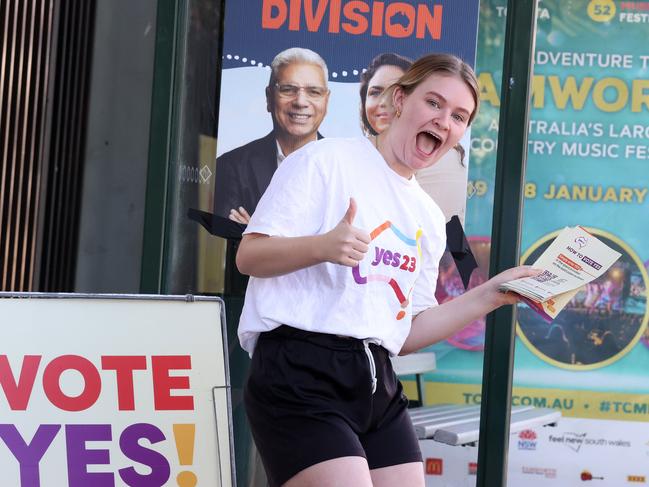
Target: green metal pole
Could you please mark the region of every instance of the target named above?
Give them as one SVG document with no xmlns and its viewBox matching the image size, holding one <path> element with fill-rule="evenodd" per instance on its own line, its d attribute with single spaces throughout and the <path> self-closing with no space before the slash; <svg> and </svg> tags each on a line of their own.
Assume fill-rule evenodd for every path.
<svg viewBox="0 0 649 487">
<path fill-rule="evenodd" d="M 175 54 L 177 23 L 176 0 L 158 0 L 157 12 L 153 90 L 152 101 L 149 152 L 142 255 L 140 290 L 141 293 L 157 294 L 163 292 L 163 262 L 165 233 L 167 184 L 171 147 L 173 119 L 173 99 Z"/>
<path fill-rule="evenodd" d="M 525 162 L 527 154 L 527 139 L 529 91 L 535 28 L 536 0 L 508 0 L 498 145 L 494 198 L 494 214 L 492 231 L 490 269 L 492 275 L 518 264 L 521 212 L 523 196 Z M 488 316 L 486 329 L 478 458 L 477 487 L 503 487 L 507 485 L 507 466 L 515 328 L 513 307 L 501 307 Z"/>
</svg>

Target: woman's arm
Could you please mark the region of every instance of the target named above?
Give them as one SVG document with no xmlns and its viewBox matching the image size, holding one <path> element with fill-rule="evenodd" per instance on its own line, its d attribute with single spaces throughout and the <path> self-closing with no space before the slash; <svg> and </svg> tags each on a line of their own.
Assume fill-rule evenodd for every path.
<svg viewBox="0 0 649 487">
<path fill-rule="evenodd" d="M 320 263 L 327 262 L 353 267 L 357 265 L 363 258 L 368 249 L 370 238 L 369 234 L 353 226 L 357 207 L 354 199 L 350 197 L 350 204 L 345 214 L 337 226 L 330 231 L 320 235 L 297 237 L 277 237 L 256 233 L 246 234 L 243 238 L 236 256 L 237 267 L 241 273 L 257 277 L 272 277 L 282 275 Z"/>
<path fill-rule="evenodd" d="M 410 353 L 445 339 L 461 330 L 466 325 L 503 305 L 516 303 L 518 299 L 514 293 L 503 293 L 497 290 L 500 284 L 515 279 L 537 275 L 542 271 L 528 266 L 519 266 L 505 271 L 495 276 L 486 282 L 445 303 L 428 309 L 420 313 L 413 319 L 410 332 L 400 352 L 403 355 Z"/>
</svg>

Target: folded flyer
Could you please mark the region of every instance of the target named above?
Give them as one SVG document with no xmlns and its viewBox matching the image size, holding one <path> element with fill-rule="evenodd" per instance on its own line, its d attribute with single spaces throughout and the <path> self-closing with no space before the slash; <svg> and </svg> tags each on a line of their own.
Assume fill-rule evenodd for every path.
<svg viewBox="0 0 649 487">
<path fill-rule="evenodd" d="M 543 270 L 538 276 L 518 279 L 504 283 L 500 287 L 500 291 L 511 291 L 520 295 L 527 304 L 549 322 L 553 320 L 579 290 L 583 286 L 604 274 L 621 255 L 606 245 L 580 226 L 564 228 L 538 259 L 533 263 L 533 267 Z"/>
</svg>

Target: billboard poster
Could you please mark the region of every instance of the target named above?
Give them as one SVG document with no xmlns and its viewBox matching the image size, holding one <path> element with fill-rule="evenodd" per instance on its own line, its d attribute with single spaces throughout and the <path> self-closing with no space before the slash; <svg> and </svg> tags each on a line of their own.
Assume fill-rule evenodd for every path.
<svg viewBox="0 0 649 487">
<path fill-rule="evenodd" d="M 649 155 L 649 56 L 641 40 L 649 36 L 648 2 L 623 2 L 608 0 L 539 0 L 537 7 L 537 30 L 534 60 L 521 248 L 521 261 L 531 264 L 563 227 L 581 225 L 623 256 L 607 273 L 580 292 L 550 325 L 524 305 L 518 307 L 512 404 L 554 408 L 563 412 L 557 428 L 532 429 L 510 437 L 508 485 L 580 485 L 584 483 L 606 486 L 645 484 L 649 478 L 646 462 L 649 431 L 649 383 L 645 377 L 649 366 L 649 346 L 647 297 L 649 257 L 647 222 L 649 215 L 649 172 L 646 167 Z M 476 69 L 481 85 L 481 110 L 472 127 L 466 229 L 480 267 L 472 276 L 473 285 L 483 281 L 488 273 L 505 24 L 508 3 L 504 0 L 481 1 Z M 435 403 L 480 404 L 485 322 L 481 319 L 450 339 L 431 348 L 437 355 L 437 371 L 427 375 L 428 399 Z M 477 452 L 459 454 L 429 440 L 421 443 L 437 470 L 426 477 L 429 485 L 475 485 Z M 461 291 L 450 261 L 446 261 L 447 279 L 439 283 L 438 294 L 442 301 Z"/>
<path fill-rule="evenodd" d="M 519 306 L 515 369 L 515 401 L 562 409 L 566 416 L 645 421 L 649 420 L 649 387 L 644 375 L 649 365 L 647 293 L 649 254 L 645 221 L 649 215 L 649 173 L 646 169 L 649 134 L 649 58 L 643 47 L 631 40 L 648 36 L 649 25 L 639 3 L 580 0 L 567 3 L 544 0 L 538 3 L 534 75 L 531 84 L 531 103 L 521 260 L 531 264 L 564 226 L 581 225 L 623 255 L 607 273 L 582 290 L 550 325 L 524 305 Z M 484 264 L 488 257 L 500 90 L 500 62 L 507 2 L 500 0 L 482 1 L 477 68 L 482 88 L 482 107 L 472 131 L 467 231 L 479 261 Z M 475 403 L 479 398 L 483 340 L 484 323 L 478 323 L 436 348 L 439 369 L 436 377 L 457 402 Z"/>
<path fill-rule="evenodd" d="M 372 105 L 373 93 L 364 94 L 365 102 L 361 108 L 360 80 L 374 59 L 377 76 L 382 66 L 383 84 L 394 81 L 411 61 L 431 52 L 447 52 L 457 55 L 473 66 L 475 60 L 478 8 L 478 0 L 412 0 L 390 1 L 366 0 L 251 0 L 246 2 L 226 1 L 214 199 L 213 212 L 226 218 L 231 210 L 241 206 L 251 213 L 282 158 L 308 141 L 321 137 L 361 136 L 382 130 L 388 116 Z M 274 58 L 292 48 L 309 49 L 321 57 L 324 67 L 306 69 L 305 62 L 292 61 L 283 69 L 280 77 L 270 86 L 271 64 Z M 461 203 L 452 203 L 456 208 L 448 210 L 464 216 L 466 173 L 465 169 L 460 171 L 459 191 Z M 318 88 L 311 93 L 278 91 L 292 84 Z M 377 59 L 382 53 L 386 59 Z"/>
<path fill-rule="evenodd" d="M 217 144 L 217 159 L 214 174 L 214 194 L 210 209 L 215 215 L 227 218 L 231 210 L 241 207 L 251 214 L 278 165 L 294 148 L 318 137 L 353 137 L 381 130 L 387 116 L 377 103 L 366 102 L 376 98 L 376 89 L 370 91 L 370 86 L 381 86 L 394 80 L 410 61 L 430 52 L 447 52 L 457 55 L 473 66 L 475 61 L 479 0 L 226 0 Z M 255 462 L 240 393 L 248 365 L 248 357 L 235 353 L 242 358 L 233 369 L 233 398 L 238 477 L 244 482 L 255 475 L 248 466 Z M 271 64 L 278 55 L 291 48 L 308 49 L 322 58 L 327 72 L 308 63 L 305 69 L 287 69 L 277 84 L 298 86 L 293 91 L 285 86 L 283 95 L 275 83 L 270 86 Z M 444 164 L 447 191 L 451 180 L 457 189 L 447 201 L 447 212 L 464 217 L 468 159 L 462 164 L 454 159 Z M 231 305 L 233 295 L 243 296 L 246 281 L 236 271 L 233 258 L 237 243 L 229 240 L 225 262 L 226 288 L 229 310 L 233 315 L 229 326 L 236 328 L 242 297 L 237 302 L 239 306 Z M 360 78 L 375 58 L 376 62 L 375 76 L 368 77 L 365 110 L 361 108 Z M 305 92 L 304 86 L 329 90 Z M 428 185 L 434 191 L 438 177 Z"/>
</svg>

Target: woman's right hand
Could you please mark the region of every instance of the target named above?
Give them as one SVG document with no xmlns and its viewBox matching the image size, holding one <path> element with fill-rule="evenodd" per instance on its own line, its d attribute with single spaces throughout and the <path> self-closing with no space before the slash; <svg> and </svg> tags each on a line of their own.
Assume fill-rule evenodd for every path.
<svg viewBox="0 0 649 487">
<path fill-rule="evenodd" d="M 366 232 L 358 228 L 353 226 L 357 208 L 354 198 L 350 198 L 349 206 L 345 214 L 337 226 L 330 231 L 322 235 L 320 242 L 320 249 L 323 261 L 351 267 L 355 267 L 364 257 L 368 250 L 371 239 L 370 235 Z"/>
<path fill-rule="evenodd" d="M 354 268 L 363 258 L 368 250 L 368 245 L 371 239 L 369 234 L 353 226 L 353 222 L 356 214 L 356 202 L 351 198 L 349 207 L 338 225 L 330 231 L 324 234 L 299 237 L 283 237 L 254 233 L 245 234 L 239 246 L 236 258 L 237 265 L 241 273 L 257 277 L 273 277 L 282 275 L 325 262 L 329 262 Z"/>
</svg>

